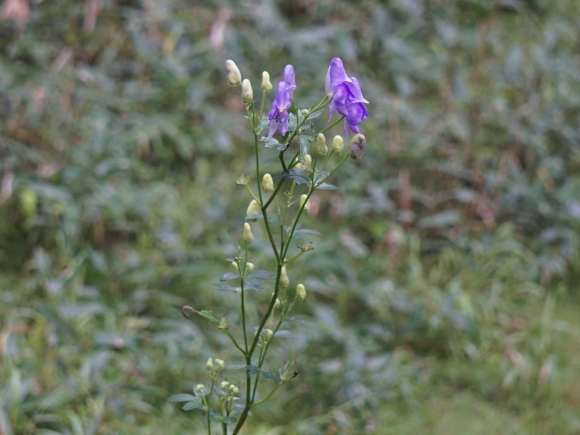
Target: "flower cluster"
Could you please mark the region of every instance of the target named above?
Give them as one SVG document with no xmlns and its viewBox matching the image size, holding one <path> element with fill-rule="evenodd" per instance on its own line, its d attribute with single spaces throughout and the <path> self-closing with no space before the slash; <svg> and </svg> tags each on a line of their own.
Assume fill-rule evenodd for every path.
<svg viewBox="0 0 580 435">
<path fill-rule="evenodd" d="M 288 130 L 288 110 L 292 103 L 293 93 L 296 88 L 295 75 L 292 65 L 287 65 L 284 70 L 283 80 L 278 84 L 276 96 L 273 102 L 272 107 L 269 113 L 269 117 L 270 123 L 268 135 L 270 138 L 277 131 L 279 131 L 281 135 L 285 135 Z"/>
<path fill-rule="evenodd" d="M 358 80 L 354 77 L 348 77 L 345 70 L 341 59 L 337 57 L 332 59 L 327 73 L 325 86 L 327 95 L 330 100 L 330 106 L 329 121 L 335 110 L 345 117 L 345 134 L 348 125 L 351 131 L 357 134 L 360 133 L 359 125 L 368 117 L 368 112 L 365 106 L 368 102 L 363 96 Z M 276 96 L 269 114 L 270 127 L 267 136 L 271 137 L 277 131 L 284 136 L 288 130 L 288 110 L 292 103 L 293 92 L 296 88 L 294 70 L 291 65 L 287 65 L 284 71 L 284 79 L 278 84 Z"/>
</svg>

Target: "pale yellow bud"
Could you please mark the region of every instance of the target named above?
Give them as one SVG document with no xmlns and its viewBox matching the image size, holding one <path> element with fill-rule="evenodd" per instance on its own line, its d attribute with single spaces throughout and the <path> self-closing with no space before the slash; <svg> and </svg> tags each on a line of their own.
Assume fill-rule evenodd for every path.
<svg viewBox="0 0 580 435">
<path fill-rule="evenodd" d="M 274 305 L 274 308 L 277 309 L 280 307 L 281 303 L 280 299 L 278 298 L 277 297 Z"/>
<path fill-rule="evenodd" d="M 220 383 L 220 388 L 224 390 L 228 388 L 230 384 L 229 382 L 225 381 L 224 381 Z"/>
<path fill-rule="evenodd" d="M 206 369 L 210 371 L 213 370 L 214 366 L 213 368 L 213 362 L 212 358 L 209 358 L 206 363 Z"/>
<path fill-rule="evenodd" d="M 250 272 L 252 272 L 254 270 L 255 266 L 252 262 L 247 262 L 246 265 L 247 270 Z"/>
<path fill-rule="evenodd" d="M 223 360 L 219 359 L 215 359 L 215 363 L 220 369 L 224 369 L 225 363 Z"/>
<path fill-rule="evenodd" d="M 229 391 L 234 394 L 237 389 L 239 393 L 239 389 L 233 384 L 229 386 Z"/>
<path fill-rule="evenodd" d="M 285 288 L 289 286 L 290 281 L 287 274 L 286 267 L 284 266 L 282 266 L 280 278 L 280 286 Z"/>
<path fill-rule="evenodd" d="M 306 296 L 306 292 L 305 288 L 303 284 L 298 284 L 296 288 L 296 296 L 299 300 L 303 301 L 304 300 Z"/>
<path fill-rule="evenodd" d="M 307 154 L 304 158 L 304 165 L 307 166 L 311 166 L 312 164 L 312 158 L 310 154 Z"/>
<path fill-rule="evenodd" d="M 236 261 L 232 261 L 231 266 L 232 264 L 232 266 L 235 270 L 239 270 L 239 267 L 237 262 Z"/>
<path fill-rule="evenodd" d="M 315 144 L 315 148 L 319 156 L 326 156 L 328 152 L 328 149 L 325 135 L 323 133 L 319 133 Z"/>
<path fill-rule="evenodd" d="M 242 83 L 242 97 L 243 101 L 247 104 L 249 104 L 253 102 L 253 92 L 251 84 L 249 80 L 248 79 L 244 79 Z"/>
<path fill-rule="evenodd" d="M 344 144 L 343 138 L 339 135 L 336 135 L 333 140 L 332 147 L 332 153 L 338 154 L 339 155 L 343 152 Z"/>
<path fill-rule="evenodd" d="M 252 215 L 256 215 L 261 214 L 261 208 L 258 202 L 255 199 L 251 201 L 247 209 L 247 213 L 245 214 L 248 216 Z"/>
<path fill-rule="evenodd" d="M 310 201 L 306 199 L 308 198 L 306 194 L 302 194 L 300 198 L 300 205 L 301 209 L 303 207 L 306 212 L 308 212 L 310 208 Z"/>
<path fill-rule="evenodd" d="M 297 163 L 295 166 L 296 168 L 301 170 L 305 170 L 305 168 L 303 164 L 301 163 Z"/>
<path fill-rule="evenodd" d="M 239 69 L 235 63 L 231 60 L 226 60 L 225 65 L 227 76 L 227 81 L 230 86 L 236 86 L 241 84 L 242 80 L 241 74 Z"/>
<path fill-rule="evenodd" d="M 204 388 L 203 384 L 197 384 L 195 387 L 195 392 L 197 393 L 201 393 L 205 387 Z"/>
<path fill-rule="evenodd" d="M 301 112 L 304 116 L 306 116 L 310 113 L 308 109 L 302 109 Z"/>
<path fill-rule="evenodd" d="M 231 391 L 232 391 L 234 395 L 238 395 L 240 392 L 239 388 L 235 386 Z"/>
<path fill-rule="evenodd" d="M 270 76 L 268 72 L 265 70 L 262 74 L 262 81 L 261 88 L 265 93 L 269 93 L 272 89 L 273 87 L 270 81 Z"/>
<path fill-rule="evenodd" d="M 263 177 L 262 184 L 262 188 L 264 192 L 269 193 L 273 191 L 274 189 L 274 184 L 272 176 L 268 173 L 265 173 Z"/>
<path fill-rule="evenodd" d="M 269 340 L 274 336 L 272 335 L 274 335 L 272 330 L 270 329 L 266 329 L 265 334 L 266 339 Z"/>
<path fill-rule="evenodd" d="M 246 243 L 250 243 L 253 241 L 254 237 L 254 236 L 251 230 L 250 224 L 246 222 L 245 224 L 244 222 L 243 239 Z"/>
</svg>

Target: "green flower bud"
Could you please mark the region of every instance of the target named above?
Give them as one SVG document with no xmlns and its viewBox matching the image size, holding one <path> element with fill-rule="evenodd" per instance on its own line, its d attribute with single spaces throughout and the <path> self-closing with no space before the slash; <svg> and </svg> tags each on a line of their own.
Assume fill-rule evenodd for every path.
<svg viewBox="0 0 580 435">
<path fill-rule="evenodd" d="M 310 208 L 310 201 L 306 199 L 308 198 L 306 194 L 302 194 L 300 198 L 300 205 L 301 209 L 303 207 L 306 212 L 308 212 Z"/>
<path fill-rule="evenodd" d="M 303 284 L 298 284 L 296 288 L 296 296 L 299 300 L 303 301 L 304 300 L 306 296 L 306 292 L 305 288 Z"/>
<path fill-rule="evenodd" d="M 267 329 L 266 328 L 265 333 L 266 340 L 270 340 L 273 336 L 274 335 L 272 330 L 271 329 Z"/>
<path fill-rule="evenodd" d="M 268 173 L 265 173 L 263 177 L 262 184 L 262 188 L 264 192 L 269 193 L 273 191 L 274 189 L 274 184 L 272 176 Z"/>
<path fill-rule="evenodd" d="M 282 266 L 280 278 L 280 286 L 285 288 L 288 287 L 289 283 L 290 283 L 285 266 Z"/>
<path fill-rule="evenodd" d="M 199 393 L 203 392 L 205 387 L 204 386 L 203 384 L 197 384 L 195 388 L 195 390 L 198 394 Z"/>
<path fill-rule="evenodd" d="M 328 149 L 325 136 L 323 133 L 319 133 L 315 144 L 315 148 L 319 156 L 326 156 L 328 152 Z"/>
<path fill-rule="evenodd" d="M 240 71 L 236 64 L 231 60 L 226 60 L 225 65 L 227 76 L 227 81 L 230 86 L 236 86 L 242 84 L 242 79 Z"/>
<path fill-rule="evenodd" d="M 274 305 L 274 309 L 278 309 L 280 307 L 281 303 L 280 299 L 278 298 L 277 297 Z"/>
<path fill-rule="evenodd" d="M 258 202 L 255 199 L 251 201 L 247 209 L 247 211 L 246 215 L 248 216 L 253 215 L 257 215 L 261 214 L 261 208 Z"/>
<path fill-rule="evenodd" d="M 364 148 L 366 144 L 366 139 L 364 135 L 360 134 L 356 134 L 352 139 L 350 145 L 350 155 L 351 159 L 356 160 L 360 159 L 362 155 Z"/>
<path fill-rule="evenodd" d="M 226 381 L 224 381 L 220 383 L 220 388 L 223 390 L 227 389 L 229 387 L 230 383 Z"/>
<path fill-rule="evenodd" d="M 254 270 L 255 266 L 252 262 L 247 262 L 246 265 L 247 270 L 250 272 L 252 272 Z"/>
<path fill-rule="evenodd" d="M 236 261 L 232 261 L 231 266 L 232 264 L 232 266 L 235 270 L 239 270 L 239 267 L 237 262 Z"/>
<path fill-rule="evenodd" d="M 253 92 L 251 84 L 249 80 L 248 79 L 244 79 L 242 83 L 242 97 L 243 101 L 247 104 L 249 104 L 253 102 Z"/>
<path fill-rule="evenodd" d="M 344 142 L 342 137 L 340 135 L 336 135 L 333 140 L 332 147 L 332 153 L 338 154 L 338 155 L 342 154 L 344 146 Z"/>
<path fill-rule="evenodd" d="M 209 358 L 206 363 L 206 369 L 209 371 L 213 370 L 213 362 L 212 358 Z"/>
<path fill-rule="evenodd" d="M 252 234 L 251 228 L 249 223 L 245 222 L 244 225 L 243 235 L 243 239 L 246 243 L 250 243 L 253 241 L 254 237 L 253 232 Z"/>
<path fill-rule="evenodd" d="M 235 385 L 233 389 L 229 389 L 233 392 L 234 395 L 239 395 L 240 391 L 238 387 L 236 386 Z"/>
<path fill-rule="evenodd" d="M 215 363 L 220 369 L 224 369 L 225 364 L 223 360 L 219 359 L 215 359 Z"/>
<path fill-rule="evenodd" d="M 262 81 L 261 88 L 263 92 L 268 93 L 272 90 L 273 87 L 270 81 L 270 76 L 268 72 L 264 71 L 262 74 Z"/>
<path fill-rule="evenodd" d="M 302 108 L 301 113 L 305 116 L 309 115 L 309 113 L 310 113 L 308 109 L 303 109 Z"/>
</svg>

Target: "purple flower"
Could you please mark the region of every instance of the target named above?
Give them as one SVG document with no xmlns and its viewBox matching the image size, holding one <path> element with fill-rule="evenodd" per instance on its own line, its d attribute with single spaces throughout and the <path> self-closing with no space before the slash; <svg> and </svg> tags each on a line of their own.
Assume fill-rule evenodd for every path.
<svg viewBox="0 0 580 435">
<path fill-rule="evenodd" d="M 293 93 L 296 88 L 294 69 L 293 69 L 292 65 L 287 65 L 284 70 L 283 79 L 278 85 L 276 96 L 273 102 L 272 107 L 269 113 L 269 118 L 270 122 L 268 136 L 272 137 L 275 132 L 279 131 L 281 135 L 285 135 L 288 130 L 288 110 L 292 103 Z"/>
<path fill-rule="evenodd" d="M 354 77 L 347 77 L 341 58 L 333 58 L 329 67 L 326 78 L 325 86 L 327 95 L 332 98 L 330 106 L 329 120 L 335 109 L 341 115 L 345 116 L 345 134 L 347 124 L 352 132 L 359 134 L 360 131 L 358 127 L 368 116 L 368 112 L 363 103 L 369 103 L 363 96 L 358 80 Z"/>
</svg>

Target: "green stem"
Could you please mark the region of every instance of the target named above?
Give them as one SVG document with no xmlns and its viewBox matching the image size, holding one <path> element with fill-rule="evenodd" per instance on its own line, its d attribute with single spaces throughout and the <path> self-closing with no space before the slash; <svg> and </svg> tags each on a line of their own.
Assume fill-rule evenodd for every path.
<svg viewBox="0 0 580 435">
<path fill-rule="evenodd" d="M 266 397 L 259 401 L 254 403 L 252 406 L 253 407 L 254 407 L 263 403 L 270 399 L 272 396 L 279 388 L 282 384 L 277 384 L 276 386 Z"/>
<path fill-rule="evenodd" d="M 344 115 L 337 120 L 337 121 L 330 125 L 325 128 L 318 133 L 324 133 L 324 132 L 330 129 L 345 119 L 345 117 Z"/>
</svg>

